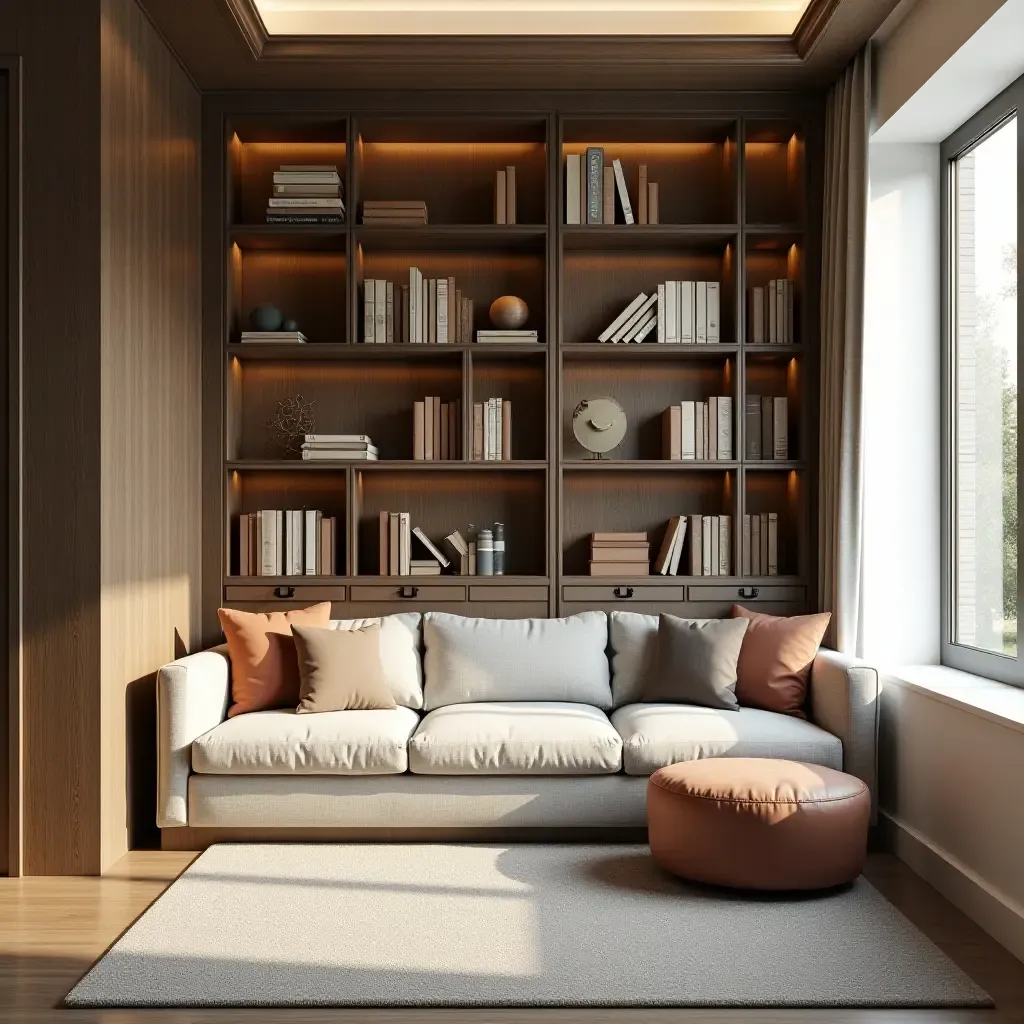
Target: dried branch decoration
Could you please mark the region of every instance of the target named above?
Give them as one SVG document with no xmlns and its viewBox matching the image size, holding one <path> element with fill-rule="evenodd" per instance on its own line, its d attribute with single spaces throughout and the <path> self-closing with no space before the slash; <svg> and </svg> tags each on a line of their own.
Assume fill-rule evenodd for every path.
<svg viewBox="0 0 1024 1024">
<path fill-rule="evenodd" d="M 306 433 L 314 433 L 313 401 L 306 402 L 301 394 L 293 397 L 277 401 L 277 411 L 266 425 L 271 437 L 271 444 L 275 452 L 286 455 L 300 455 Z"/>
</svg>

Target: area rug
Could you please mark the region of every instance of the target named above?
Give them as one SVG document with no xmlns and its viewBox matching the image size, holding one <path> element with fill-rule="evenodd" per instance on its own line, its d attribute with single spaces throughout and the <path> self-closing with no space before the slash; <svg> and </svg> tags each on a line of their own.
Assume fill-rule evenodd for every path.
<svg viewBox="0 0 1024 1024">
<path fill-rule="evenodd" d="M 986 995 L 863 878 L 845 889 L 814 896 L 756 896 L 685 884 L 655 867 L 645 846 L 523 845 L 230 845 L 211 847 L 140 917 L 70 992 L 65 1004 L 78 1007 L 410 1006 L 479 1007 L 551 1006 L 656 1007 L 956 1007 L 992 1005 Z"/>
</svg>

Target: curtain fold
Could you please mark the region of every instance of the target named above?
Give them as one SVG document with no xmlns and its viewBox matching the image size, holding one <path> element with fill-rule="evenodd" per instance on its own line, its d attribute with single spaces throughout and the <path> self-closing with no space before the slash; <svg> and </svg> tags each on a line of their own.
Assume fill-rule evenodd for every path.
<svg viewBox="0 0 1024 1024">
<path fill-rule="evenodd" d="M 826 105 L 821 307 L 820 446 L 818 595 L 821 609 L 833 612 L 826 644 L 848 654 L 862 655 L 863 410 L 862 405 L 865 253 L 868 191 L 868 147 L 871 101 L 871 56 L 866 46 L 831 88 Z"/>
</svg>

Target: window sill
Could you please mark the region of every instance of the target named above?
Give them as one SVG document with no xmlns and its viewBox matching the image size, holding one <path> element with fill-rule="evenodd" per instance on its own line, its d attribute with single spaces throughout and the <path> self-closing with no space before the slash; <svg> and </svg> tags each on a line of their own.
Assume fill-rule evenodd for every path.
<svg viewBox="0 0 1024 1024">
<path fill-rule="evenodd" d="M 944 666 L 932 665 L 902 666 L 882 673 L 884 682 L 901 685 L 971 713 L 1024 733 L 1024 689 Z"/>
</svg>

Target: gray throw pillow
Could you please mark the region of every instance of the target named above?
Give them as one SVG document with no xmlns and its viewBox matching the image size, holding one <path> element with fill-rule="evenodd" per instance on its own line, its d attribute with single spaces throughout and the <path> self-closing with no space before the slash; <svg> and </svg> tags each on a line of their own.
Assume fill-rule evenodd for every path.
<svg viewBox="0 0 1024 1024">
<path fill-rule="evenodd" d="M 643 701 L 684 703 L 729 710 L 739 710 L 735 694 L 738 661 L 747 622 L 741 619 L 689 620 L 661 613 L 659 617 L 656 653 L 653 670 L 647 678 L 643 695 Z"/>
</svg>

